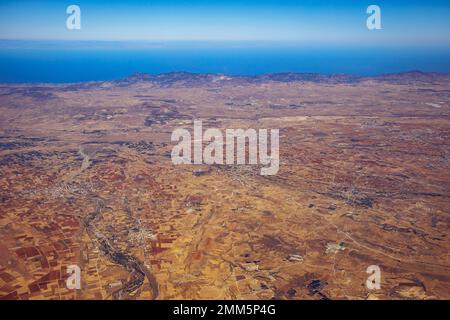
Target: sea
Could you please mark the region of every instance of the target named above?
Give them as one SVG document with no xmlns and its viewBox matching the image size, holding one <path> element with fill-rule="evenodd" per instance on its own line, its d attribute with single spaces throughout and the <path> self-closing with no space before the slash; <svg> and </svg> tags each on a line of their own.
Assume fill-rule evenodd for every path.
<svg viewBox="0 0 450 320">
<path fill-rule="evenodd" d="M 55 83 L 112 80 L 124 78 L 136 72 L 155 74 L 183 71 L 197 73 L 219 73 L 229 75 L 243 75 L 248 76 L 272 73 L 293 72 L 300 72 L 330 74 L 348 74 L 366 76 L 411 71 L 450 73 L 450 48 L 436 47 L 403 47 L 342 45 L 275 43 L 243 43 L 239 42 L 221 43 L 153 43 L 119 42 L 36 41 L 4 41 L 0 42 L 0 83 L 45 82 Z"/>
</svg>

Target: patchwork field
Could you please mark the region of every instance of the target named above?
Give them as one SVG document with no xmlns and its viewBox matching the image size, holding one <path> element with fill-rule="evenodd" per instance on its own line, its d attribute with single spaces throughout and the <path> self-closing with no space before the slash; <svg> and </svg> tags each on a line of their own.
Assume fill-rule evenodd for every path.
<svg viewBox="0 0 450 320">
<path fill-rule="evenodd" d="M 140 73 L 118 81 L 63 84 L 0 84 L 0 299 L 450 299 L 450 75 L 411 72 L 368 78 L 306 74 L 279 74 L 256 77 L 229 77 L 224 75 L 175 73 L 153 76 Z M 193 119 L 203 121 L 203 128 L 274 128 L 280 130 L 280 166 L 277 175 L 263 177 L 255 165 L 174 165 L 171 160 L 171 133 L 178 128 L 192 129 Z M 378 265 L 381 271 L 381 289 L 371 291 L 366 287 L 367 267 Z M 67 268 L 77 264 L 81 270 L 81 290 L 66 288 Z"/>
</svg>

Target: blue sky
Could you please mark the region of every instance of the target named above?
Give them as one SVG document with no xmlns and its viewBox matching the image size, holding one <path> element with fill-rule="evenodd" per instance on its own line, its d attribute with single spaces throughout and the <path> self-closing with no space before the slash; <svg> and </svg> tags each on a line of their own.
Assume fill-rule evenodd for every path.
<svg viewBox="0 0 450 320">
<path fill-rule="evenodd" d="M 420 45 L 448 46 L 450 42 L 450 1 L 408 1 L 402 0 L 374 1 L 329 1 L 323 0 L 275 1 L 271 0 L 251 1 L 201 1 L 197 0 L 185 1 L 124 1 L 46 0 L 23 1 L 0 1 L 0 39 L 67 40 L 96 40 L 127 41 L 131 40 L 164 41 L 178 40 L 189 41 L 225 41 L 229 40 L 276 41 L 292 41 L 310 43 L 337 43 L 401 45 Z M 366 7 L 371 4 L 380 5 L 382 12 L 382 30 L 370 31 L 366 28 Z M 82 29 L 70 31 L 66 29 L 66 7 L 74 3 L 81 7 Z"/>
</svg>

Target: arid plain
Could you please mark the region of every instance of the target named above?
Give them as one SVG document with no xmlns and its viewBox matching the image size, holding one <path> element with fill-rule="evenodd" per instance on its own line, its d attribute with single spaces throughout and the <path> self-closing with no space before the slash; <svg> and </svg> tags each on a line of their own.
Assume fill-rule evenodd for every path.
<svg viewBox="0 0 450 320">
<path fill-rule="evenodd" d="M 367 78 L 308 74 L 278 74 L 255 77 L 229 77 L 224 75 L 175 73 L 154 76 L 138 74 L 116 81 L 63 84 L 2 84 L 0 91 L 0 299 L 450 299 L 450 75 L 409 72 Z M 261 176 L 256 165 L 174 165 L 171 161 L 171 133 L 177 128 L 192 129 L 193 119 L 202 120 L 204 128 L 280 128 L 280 168 L 275 176 Z M 70 264 L 81 267 L 81 290 L 66 289 L 67 268 Z M 366 268 L 377 264 L 381 271 L 381 289 L 368 290 Z"/>
</svg>

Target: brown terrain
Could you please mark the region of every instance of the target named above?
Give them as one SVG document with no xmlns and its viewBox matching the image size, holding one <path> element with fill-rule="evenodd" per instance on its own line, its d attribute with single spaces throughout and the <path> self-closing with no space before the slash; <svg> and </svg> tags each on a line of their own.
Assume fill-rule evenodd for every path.
<svg viewBox="0 0 450 320">
<path fill-rule="evenodd" d="M 280 74 L 255 77 L 229 77 L 224 75 L 175 73 L 154 76 L 138 74 L 116 81 L 66 84 L 2 84 L 0 91 L 0 299 L 450 299 L 450 75 L 410 72 L 368 78 L 306 74 Z M 192 129 L 192 119 L 202 119 L 204 128 L 280 128 L 280 170 L 275 176 L 261 176 L 256 165 L 174 165 L 171 161 L 171 132 L 177 128 Z M 76 264 L 81 267 L 81 290 L 66 289 L 67 267 Z M 366 268 L 377 264 L 381 270 L 381 289 L 368 290 Z"/>
</svg>

